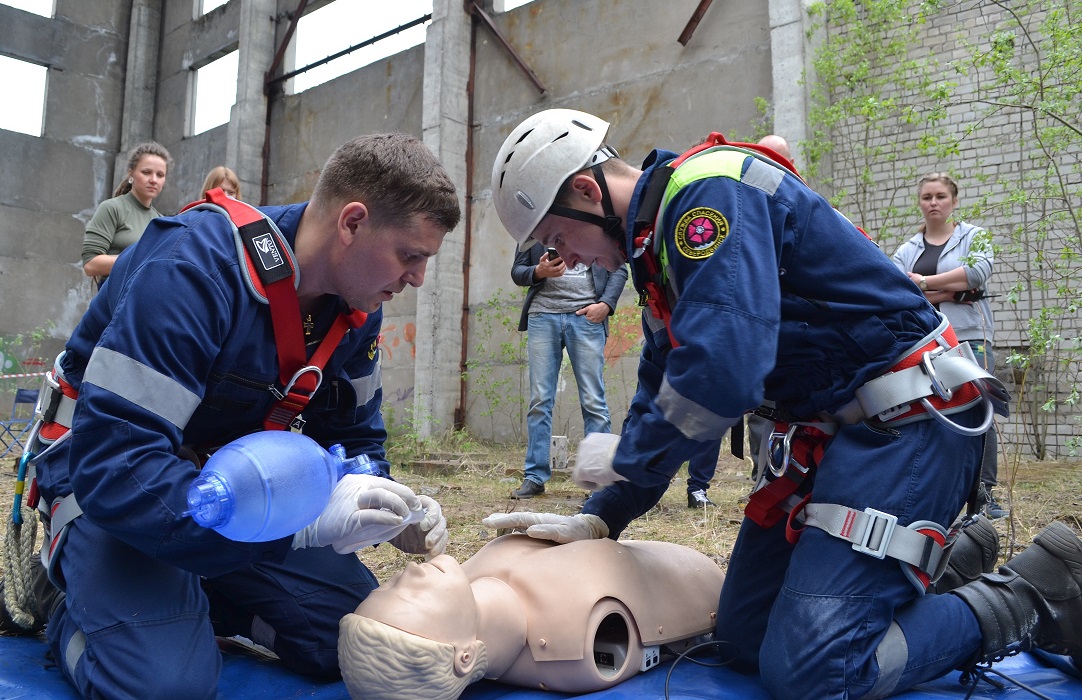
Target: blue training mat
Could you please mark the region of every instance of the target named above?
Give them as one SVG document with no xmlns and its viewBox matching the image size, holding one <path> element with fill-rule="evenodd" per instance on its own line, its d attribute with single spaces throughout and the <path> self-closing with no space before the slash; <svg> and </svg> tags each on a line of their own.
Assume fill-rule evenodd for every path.
<svg viewBox="0 0 1082 700">
<path fill-rule="evenodd" d="M 218 698 L 225 700 L 287 700 L 305 698 L 313 700 L 349 700 L 343 682 L 317 683 L 291 673 L 275 663 L 233 652 L 224 652 Z M 45 654 L 46 648 L 42 640 L 35 637 L 0 637 L 0 699 L 20 699 L 77 700 L 77 696 Z M 724 668 L 707 668 L 685 660 L 678 665 L 670 681 L 670 700 L 770 700 L 770 696 L 756 678 L 741 675 Z M 609 690 L 578 696 L 518 688 L 487 681 L 468 686 L 461 700 L 556 700 L 560 698 L 579 697 L 595 700 L 663 700 L 666 676 L 671 665 L 664 663 L 656 668 Z M 1007 659 L 993 667 L 1055 700 L 1082 699 L 1082 682 L 1059 669 L 1070 669 L 1061 656 L 1026 654 Z M 966 689 L 958 683 L 959 673 L 953 673 L 894 697 L 905 700 L 965 697 Z M 1034 696 L 993 675 L 1006 686 L 1003 690 L 981 681 L 972 697 L 976 700 L 1021 700 Z"/>
</svg>

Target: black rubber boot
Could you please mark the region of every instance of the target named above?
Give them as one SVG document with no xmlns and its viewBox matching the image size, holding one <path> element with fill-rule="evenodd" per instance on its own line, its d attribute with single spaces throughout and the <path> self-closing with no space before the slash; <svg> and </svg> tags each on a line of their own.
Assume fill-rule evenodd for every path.
<svg viewBox="0 0 1082 700">
<path fill-rule="evenodd" d="M 980 578 L 981 574 L 994 571 L 999 552 L 999 535 L 989 519 L 979 515 L 964 523 L 951 549 L 946 570 L 937 582 L 931 585 L 930 592 L 945 593 Z"/>
<path fill-rule="evenodd" d="M 1082 542 L 1070 528 L 1061 522 L 1054 522 L 1037 536 L 1028 548 L 1001 567 L 997 573 L 985 574 L 978 580 L 950 591 L 965 601 L 974 612 L 983 637 L 981 648 L 973 662 L 987 662 L 1036 648 L 1058 654 L 1070 655 L 1078 668 L 1082 659 Z"/>
</svg>

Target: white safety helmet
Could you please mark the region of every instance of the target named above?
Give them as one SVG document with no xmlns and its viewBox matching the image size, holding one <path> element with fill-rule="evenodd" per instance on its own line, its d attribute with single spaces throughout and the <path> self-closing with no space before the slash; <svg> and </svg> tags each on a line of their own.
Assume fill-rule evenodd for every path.
<svg viewBox="0 0 1082 700">
<path fill-rule="evenodd" d="M 567 109 L 549 109 L 528 118 L 512 131 L 499 150 L 493 167 L 491 188 L 498 216 L 521 250 L 533 245 L 532 233 L 550 209 L 562 184 L 574 173 L 607 160 L 615 154 L 610 150 L 601 148 L 609 126 L 608 122 L 585 112 Z"/>
</svg>

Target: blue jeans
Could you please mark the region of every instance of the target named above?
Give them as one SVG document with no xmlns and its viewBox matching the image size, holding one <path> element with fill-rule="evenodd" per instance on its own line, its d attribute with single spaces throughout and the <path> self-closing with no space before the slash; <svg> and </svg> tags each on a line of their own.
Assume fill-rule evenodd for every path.
<svg viewBox="0 0 1082 700">
<path fill-rule="evenodd" d="M 525 460 L 525 478 L 542 485 L 551 478 L 550 455 L 553 407 L 565 347 L 577 382 L 585 434 L 610 431 L 611 425 L 605 394 L 603 375 L 606 336 L 604 325 L 590 322 L 585 315 L 543 313 L 528 315 L 528 352 L 531 395 L 527 420 L 528 442 Z"/>
</svg>

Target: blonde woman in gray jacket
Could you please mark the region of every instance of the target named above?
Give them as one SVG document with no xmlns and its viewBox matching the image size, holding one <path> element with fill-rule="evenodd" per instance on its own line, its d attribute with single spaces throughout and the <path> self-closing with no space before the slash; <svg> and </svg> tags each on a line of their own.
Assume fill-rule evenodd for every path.
<svg viewBox="0 0 1082 700">
<path fill-rule="evenodd" d="M 947 317 L 959 341 L 969 343 L 979 363 L 990 372 L 994 370 L 993 336 L 994 324 L 988 297 L 987 284 L 992 275 L 994 258 L 990 239 L 983 229 L 951 217 L 958 205 L 958 186 L 952 178 L 943 173 L 931 173 L 918 181 L 918 201 L 924 220 L 919 232 L 899 247 L 892 257 L 894 263 L 912 279 L 924 293 L 927 299 Z M 994 427 L 987 434 L 982 472 L 982 487 L 980 496 L 985 514 L 991 518 L 1004 517 L 1008 512 L 993 498 L 992 488 L 997 482 L 996 436 Z"/>
</svg>

